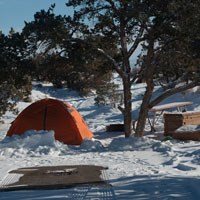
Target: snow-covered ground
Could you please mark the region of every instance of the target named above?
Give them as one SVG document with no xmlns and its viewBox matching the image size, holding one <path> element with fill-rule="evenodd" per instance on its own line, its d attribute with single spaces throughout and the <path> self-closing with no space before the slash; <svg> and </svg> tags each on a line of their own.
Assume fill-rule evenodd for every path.
<svg viewBox="0 0 200 200">
<path fill-rule="evenodd" d="M 73 106 L 80 112 L 95 136 L 92 140 L 85 140 L 81 146 L 68 146 L 54 140 L 54 131 L 44 132 L 45 131 L 34 132 L 28 132 L 22 136 L 14 136 L 10 138 L 4 138 L 10 124 L 16 116 L 8 112 L 3 118 L 4 123 L 0 125 L 0 181 L 3 181 L 9 171 L 22 167 L 65 165 L 76 165 L 85 164 L 100 165 L 108 168 L 103 178 L 107 179 L 112 186 L 111 188 L 101 187 L 81 187 L 58 190 L 52 190 L 0 192 L 0 200 L 10 200 L 17 199 L 21 200 L 68 199 L 80 199 L 105 200 L 118 199 L 122 200 L 133 199 L 137 199 L 141 200 L 148 199 L 168 199 L 195 200 L 200 198 L 200 192 L 199 188 L 200 180 L 200 142 L 191 141 L 161 140 L 163 132 L 163 122 L 161 118 L 156 124 L 157 132 L 152 134 L 148 133 L 142 138 L 132 138 L 125 139 L 122 133 L 118 132 L 106 132 L 105 127 L 109 124 L 122 122 L 122 116 L 118 109 L 108 106 L 100 106 L 94 105 L 94 96 L 84 97 L 78 96 L 76 92 L 65 89 L 56 90 L 51 85 L 45 85 L 42 87 L 35 86 L 32 92 L 32 98 L 33 102 L 46 97 L 58 98 L 64 100 Z M 187 93 L 178 94 L 168 99 L 163 103 L 170 103 L 176 101 L 190 101 L 194 103 L 187 108 L 192 111 L 200 110 L 200 92 L 197 87 Z M 133 87 L 133 117 L 137 118 L 138 110 L 145 87 L 142 83 Z M 20 111 L 27 107 L 30 103 L 21 102 L 17 104 Z M 159 93 L 160 89 L 156 88 L 155 96 Z M 149 130 L 148 123 L 146 129 Z"/>
</svg>

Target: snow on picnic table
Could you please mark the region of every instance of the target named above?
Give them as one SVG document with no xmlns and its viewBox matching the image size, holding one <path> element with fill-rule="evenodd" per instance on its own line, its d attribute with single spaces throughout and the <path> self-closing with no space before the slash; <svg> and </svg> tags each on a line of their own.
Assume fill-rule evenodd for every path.
<svg viewBox="0 0 200 200">
<path fill-rule="evenodd" d="M 105 128 L 107 124 L 123 122 L 121 114 L 117 109 L 107 106 L 96 106 L 94 103 L 94 97 L 79 97 L 75 92 L 68 90 L 56 90 L 49 86 L 45 87 L 35 88 L 32 93 L 33 100 L 41 99 L 45 96 L 59 98 L 66 101 L 72 105 L 80 112 L 95 136 L 93 139 L 84 141 L 82 145 L 78 146 L 65 145 L 54 140 L 54 131 L 28 131 L 22 136 L 16 136 L 9 138 L 5 138 L 5 134 L 9 127 L 9 123 L 15 118 L 11 113 L 7 113 L 4 118 L 5 123 L 0 126 L 0 181 L 3 181 L 9 171 L 22 167 L 65 165 L 76 165 L 81 164 L 100 165 L 109 168 L 104 175 L 112 186 L 111 188 L 91 187 L 87 186 L 60 190 L 22 191 L 4 192 L 0 192 L 0 199 L 5 200 L 18 199 L 22 200 L 29 199 L 95 199 L 101 199 L 105 200 L 116 199 L 163 199 L 200 199 L 200 194 L 198 186 L 200 183 L 200 143 L 193 141 L 181 141 L 171 140 L 163 141 L 159 139 L 163 131 L 161 127 L 155 134 L 148 133 L 142 138 L 137 138 L 133 137 L 125 138 L 121 132 L 106 132 Z M 182 93 L 171 99 L 172 103 L 178 99 L 187 97 L 187 101 L 192 101 L 191 110 L 198 110 L 200 106 L 197 102 L 199 101 L 199 93 L 190 91 L 190 95 L 182 97 Z M 134 115 L 139 106 L 145 86 L 141 85 L 133 88 L 138 97 L 134 96 L 133 108 L 135 108 Z M 21 110 L 30 104 L 19 102 L 19 109 Z M 163 123 L 161 119 L 156 126 L 163 127 Z"/>
</svg>

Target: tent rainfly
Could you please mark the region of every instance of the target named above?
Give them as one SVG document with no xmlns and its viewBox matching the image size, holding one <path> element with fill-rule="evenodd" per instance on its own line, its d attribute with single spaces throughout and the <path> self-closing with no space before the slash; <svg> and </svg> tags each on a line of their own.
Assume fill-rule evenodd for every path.
<svg viewBox="0 0 200 200">
<path fill-rule="evenodd" d="M 25 131 L 30 130 L 53 130 L 55 133 L 55 139 L 66 144 L 76 145 L 80 145 L 84 139 L 93 137 L 93 133 L 90 130 L 78 111 L 66 102 L 55 99 L 46 98 L 33 103 L 23 110 L 12 123 L 7 133 L 7 136 L 12 136 L 13 134 L 22 135 Z"/>
</svg>

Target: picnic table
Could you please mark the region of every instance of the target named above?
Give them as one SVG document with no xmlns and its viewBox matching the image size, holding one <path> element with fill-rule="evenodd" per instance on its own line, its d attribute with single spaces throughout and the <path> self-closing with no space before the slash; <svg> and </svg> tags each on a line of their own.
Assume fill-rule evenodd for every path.
<svg viewBox="0 0 200 200">
<path fill-rule="evenodd" d="M 151 127 L 151 131 L 154 132 L 155 132 L 155 124 L 160 117 L 161 115 L 162 117 L 163 112 L 172 108 L 176 108 L 178 112 L 183 112 L 187 111 L 187 106 L 192 104 L 192 102 L 172 102 L 174 103 L 169 103 L 156 106 L 152 107 L 149 111 L 150 113 L 154 113 L 153 114 L 152 120 L 151 118 L 150 120 L 151 116 L 148 116 L 148 120 Z"/>
</svg>

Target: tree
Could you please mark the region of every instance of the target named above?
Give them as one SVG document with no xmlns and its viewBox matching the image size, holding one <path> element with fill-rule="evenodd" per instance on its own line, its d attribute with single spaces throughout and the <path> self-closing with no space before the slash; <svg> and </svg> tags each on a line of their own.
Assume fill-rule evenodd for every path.
<svg viewBox="0 0 200 200">
<path fill-rule="evenodd" d="M 140 38 L 143 34 L 144 28 L 139 26 L 141 22 L 134 19 L 139 17 L 138 8 L 139 8 L 135 1 L 117 1 L 109 0 L 101 1 L 97 0 L 93 1 L 89 0 L 84 0 L 82 1 L 68 1 L 67 6 L 72 6 L 80 8 L 76 13 L 75 11 L 74 19 L 80 21 L 87 16 L 87 20 L 93 20 L 94 27 L 90 27 L 91 32 L 96 35 L 103 36 L 109 40 L 113 41 L 112 38 L 116 38 L 120 49 L 120 58 L 121 56 L 120 62 L 111 55 L 108 49 L 97 48 L 98 51 L 102 53 L 109 61 L 111 61 L 114 68 L 120 76 L 122 78 L 124 95 L 124 108 L 121 108 L 124 118 L 125 136 L 129 137 L 132 132 L 132 119 L 131 115 L 132 105 L 131 98 L 132 100 L 131 90 L 131 86 L 133 81 L 135 77 L 133 78 L 130 63 L 130 58 L 133 53 L 137 48 L 140 42 Z M 131 48 L 127 47 L 131 43 Z"/>
<path fill-rule="evenodd" d="M 77 23 L 73 24 L 69 17 L 59 15 L 55 15 L 53 11 L 54 5 L 53 5 L 46 11 L 42 10 L 34 15 L 34 21 L 25 24 L 23 31 L 24 36 L 25 35 L 28 48 L 27 51 L 30 56 L 28 56 L 32 59 L 34 68 L 32 76 L 36 78 L 36 79 L 50 81 L 57 87 L 67 86 L 69 88 L 76 89 L 83 95 L 88 93 L 98 85 L 96 83 L 98 79 L 99 85 L 102 84 L 106 77 L 108 82 L 112 78 L 109 75 L 112 68 L 107 60 L 100 58 L 103 56 L 95 56 L 93 49 L 98 44 L 105 44 L 102 37 L 90 37 L 85 30 L 84 26 Z M 112 43 L 108 43 L 107 47 L 114 53 L 117 51 L 116 44 Z M 82 34 L 79 35 L 80 29 Z M 107 74 L 107 76 L 103 75 Z"/>
<path fill-rule="evenodd" d="M 24 49 L 22 36 L 18 33 L 15 33 L 12 28 L 11 31 L 7 37 L 3 34 L 0 35 L 0 75 L 1 73 L 0 82 L 0 117 L 8 110 L 12 110 L 14 111 L 15 102 L 20 99 L 27 99 L 32 89 L 31 84 L 30 78 L 31 77 L 27 76 L 26 70 L 26 66 L 27 62 L 23 57 L 23 49 Z"/>
<path fill-rule="evenodd" d="M 109 53 L 108 49 L 97 48 L 106 58 L 112 62 L 114 68 L 121 78 L 123 83 L 124 101 L 124 108 L 120 108 L 124 116 L 125 136 L 130 137 L 132 130 L 132 119 L 131 115 L 132 107 L 131 105 L 132 101 L 131 86 L 141 74 L 146 83 L 146 89 L 141 106 L 135 136 L 142 136 L 144 132 L 144 128 L 149 108 L 159 102 L 163 99 L 179 91 L 184 90 L 197 84 L 199 84 L 199 80 L 192 81 L 192 83 L 185 87 L 169 91 L 159 97 L 159 98 L 152 100 L 152 96 L 154 88 L 154 81 L 156 69 L 158 69 L 157 59 L 160 55 L 164 56 L 165 49 L 175 42 L 184 40 L 189 46 L 189 34 L 186 30 L 183 25 L 186 21 L 188 16 L 187 12 L 190 8 L 196 14 L 189 12 L 194 18 L 198 16 L 197 12 L 199 3 L 198 1 L 193 2 L 174 0 L 161 1 L 159 0 L 154 1 L 148 0 L 141 1 L 133 0 L 80 0 L 69 0 L 66 6 L 72 6 L 77 9 L 74 14 L 74 20 L 88 24 L 91 19 L 93 26 L 88 27 L 92 34 L 104 36 L 106 38 L 117 38 L 118 44 L 120 51 L 120 60 L 115 59 Z M 141 69 L 139 75 L 130 65 L 130 59 L 140 45 L 141 45 L 144 51 L 141 64 Z M 180 60 L 177 55 L 177 62 Z M 190 21 L 195 21 L 191 19 Z"/>
<path fill-rule="evenodd" d="M 144 127 L 148 112 L 148 109 L 154 106 L 170 96 L 196 86 L 200 84 L 200 77 L 197 69 L 199 65 L 199 59 L 194 57 L 194 52 L 192 51 L 191 44 L 195 37 L 199 37 L 199 33 L 197 30 L 197 23 L 195 19 L 199 17 L 199 12 L 197 8 L 200 2 L 196 1 L 192 2 L 188 1 L 179 1 L 174 0 L 170 1 L 165 1 L 165 3 L 157 1 L 157 5 L 150 13 L 154 13 L 151 27 L 147 30 L 147 34 L 151 37 L 146 48 L 151 48 L 147 50 L 146 58 L 144 57 L 142 66 L 147 85 L 143 100 L 141 106 L 136 133 L 138 136 L 142 136 L 144 132 Z M 166 90 L 159 96 L 155 98 L 152 95 L 155 83 L 154 82 L 156 73 L 158 72 L 162 75 L 163 69 L 166 73 L 166 68 L 171 69 L 171 81 L 165 85 Z M 191 25 L 195 31 L 191 34 L 188 29 Z M 167 74 L 169 76 L 169 70 Z"/>
</svg>

